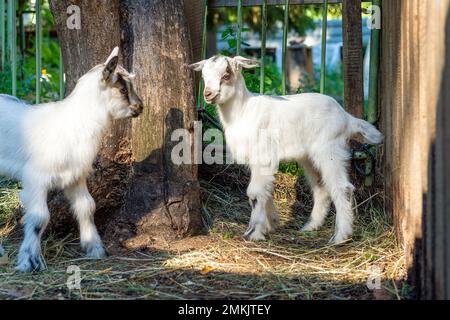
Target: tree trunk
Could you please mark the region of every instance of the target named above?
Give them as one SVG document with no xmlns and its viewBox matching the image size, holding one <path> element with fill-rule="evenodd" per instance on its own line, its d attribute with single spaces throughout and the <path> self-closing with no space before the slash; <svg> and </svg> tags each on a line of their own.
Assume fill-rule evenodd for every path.
<svg viewBox="0 0 450 320">
<path fill-rule="evenodd" d="M 137 74 L 134 84 L 145 105 L 145 112 L 138 119 L 117 121 L 106 135 L 89 185 L 97 204 L 96 223 L 108 241 L 120 240 L 126 247 L 136 249 L 153 245 L 160 240 L 166 241 L 199 233 L 202 229 L 200 194 L 196 165 L 173 166 L 170 155 L 173 144 L 170 140 L 171 133 L 178 128 L 189 129 L 193 141 L 193 122 L 195 118 L 195 104 L 193 75 L 185 66 L 192 62 L 188 29 L 183 12 L 183 0 L 158 1 L 138 0 L 91 1 L 83 0 L 50 0 L 61 44 L 66 75 L 68 93 L 72 90 L 78 78 L 95 65 L 104 62 L 115 45 L 121 47 L 122 63 L 125 68 Z M 69 29 L 66 24 L 68 17 L 67 8 L 75 3 L 81 10 L 81 30 Z M 57 197 L 51 200 L 51 211 L 61 211 L 61 200 Z"/>
</svg>

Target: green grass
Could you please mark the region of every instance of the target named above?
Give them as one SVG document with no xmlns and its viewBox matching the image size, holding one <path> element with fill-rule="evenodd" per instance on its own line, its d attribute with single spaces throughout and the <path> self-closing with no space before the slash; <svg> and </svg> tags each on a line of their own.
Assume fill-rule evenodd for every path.
<svg viewBox="0 0 450 320">
<path fill-rule="evenodd" d="M 5 223 L 11 221 L 14 217 L 17 211 L 19 199 L 18 200 L 19 183 L 0 177 L 0 226 Z"/>
</svg>

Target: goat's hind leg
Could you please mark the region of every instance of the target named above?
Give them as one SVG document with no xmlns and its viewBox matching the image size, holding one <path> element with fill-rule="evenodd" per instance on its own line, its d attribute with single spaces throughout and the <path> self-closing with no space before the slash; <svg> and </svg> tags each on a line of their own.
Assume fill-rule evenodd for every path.
<svg viewBox="0 0 450 320">
<path fill-rule="evenodd" d="M 86 253 L 86 257 L 93 259 L 100 259 L 106 256 L 106 253 L 102 242 L 94 223 L 95 203 L 87 188 L 85 180 L 83 180 L 64 190 L 66 196 L 70 201 L 72 210 L 79 224 L 80 236 L 80 243 L 82 248 Z"/>
<path fill-rule="evenodd" d="M 354 186 L 351 183 L 348 176 L 346 164 L 348 156 L 344 152 L 345 148 L 337 149 L 339 148 L 334 149 L 330 146 L 331 152 L 324 154 L 320 160 L 320 166 L 323 182 L 327 189 L 336 208 L 336 215 L 335 232 L 333 236 L 330 240 L 330 243 L 339 243 L 345 241 L 352 235 L 353 227 L 353 214 L 352 203 Z"/>
<path fill-rule="evenodd" d="M 275 206 L 273 196 L 267 200 L 266 205 L 266 213 L 268 217 L 268 220 L 269 232 L 274 232 L 276 227 L 278 224 L 280 219 L 279 217 L 279 213 Z"/>
<path fill-rule="evenodd" d="M 35 186 L 30 187 L 24 182 L 24 189 L 21 194 L 21 201 L 25 207 L 24 226 L 24 239 L 19 250 L 18 259 L 16 270 L 23 272 L 27 272 L 40 271 L 46 268 L 44 260 L 41 253 L 41 238 L 49 221 L 50 216 L 47 204 L 47 188 Z"/>
<path fill-rule="evenodd" d="M 305 224 L 301 230 L 302 232 L 313 231 L 318 230 L 323 224 L 328 213 L 331 201 L 328 191 L 322 183 L 320 175 L 318 171 L 314 168 L 312 164 L 309 160 L 306 160 L 301 163 L 304 169 L 306 177 L 311 188 L 313 194 L 313 198 L 314 202 L 313 207 L 309 221 Z"/>
</svg>

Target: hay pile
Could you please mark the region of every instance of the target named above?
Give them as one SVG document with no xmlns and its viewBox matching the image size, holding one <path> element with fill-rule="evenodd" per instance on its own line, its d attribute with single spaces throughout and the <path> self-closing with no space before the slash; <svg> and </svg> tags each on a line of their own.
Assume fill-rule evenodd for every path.
<svg viewBox="0 0 450 320">
<path fill-rule="evenodd" d="M 320 231 L 302 234 L 298 230 L 307 219 L 312 205 L 312 199 L 303 179 L 289 174 L 278 174 L 275 194 L 276 204 L 281 214 L 280 228 L 265 242 L 256 243 L 244 241 L 241 236 L 245 230 L 248 222 L 250 209 L 245 193 L 248 176 L 242 167 L 210 167 L 200 175 L 203 194 L 203 215 L 205 224 L 209 227 L 209 234 L 170 243 L 146 252 L 125 252 L 100 262 L 81 259 L 76 235 L 69 235 L 62 240 L 50 235 L 44 240 L 43 249 L 49 270 L 36 275 L 24 275 L 13 273 L 13 262 L 0 266 L 0 299 L 9 299 L 218 299 L 400 299 L 409 297 L 410 289 L 403 282 L 405 272 L 402 251 L 397 245 L 393 230 L 382 209 L 383 197 L 382 190 L 371 194 L 366 191 L 358 193 L 357 216 L 353 240 L 341 246 L 329 246 L 328 241 L 333 232 L 334 214 L 330 214 L 326 224 Z M 14 184 L 5 184 L 0 191 L 0 232 L 9 237 L 3 244 L 11 256 L 15 257 L 21 237 L 21 232 L 11 232 L 15 219 L 11 219 L 11 212 L 17 207 Z M 66 285 L 68 277 L 66 270 L 69 265 L 77 265 L 81 270 L 81 290 L 69 290 Z M 381 290 L 368 290 L 367 279 L 374 276 L 374 272 L 380 272 Z"/>
</svg>

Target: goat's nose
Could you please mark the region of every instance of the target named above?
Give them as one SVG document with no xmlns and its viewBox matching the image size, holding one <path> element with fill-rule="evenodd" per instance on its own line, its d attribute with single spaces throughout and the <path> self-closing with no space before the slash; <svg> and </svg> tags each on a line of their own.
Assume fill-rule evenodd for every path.
<svg viewBox="0 0 450 320">
<path fill-rule="evenodd" d="M 206 89 L 204 93 L 205 98 L 208 99 L 213 97 L 214 93 L 210 90 Z"/>
<path fill-rule="evenodd" d="M 207 103 L 213 103 L 213 100 L 217 97 L 219 93 L 215 91 L 209 89 L 205 89 L 204 93 L 204 97 Z"/>
<path fill-rule="evenodd" d="M 136 104 L 132 106 L 133 113 L 133 117 L 136 117 L 140 115 L 141 113 L 142 115 L 143 109 L 143 105 L 141 104 Z"/>
</svg>

